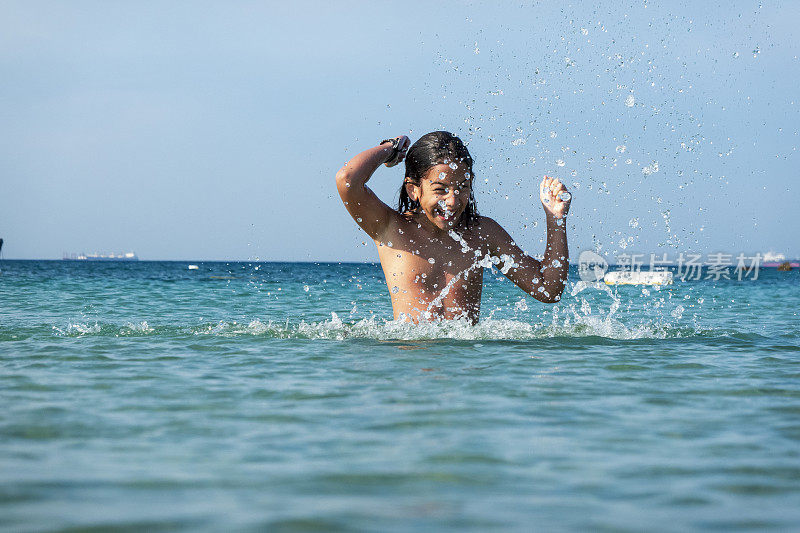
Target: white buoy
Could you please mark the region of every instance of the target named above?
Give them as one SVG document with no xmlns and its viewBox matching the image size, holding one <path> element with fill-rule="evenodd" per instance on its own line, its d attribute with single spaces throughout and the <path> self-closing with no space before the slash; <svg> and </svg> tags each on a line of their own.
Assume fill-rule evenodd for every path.
<svg viewBox="0 0 800 533">
<path fill-rule="evenodd" d="M 613 271 L 605 274 L 604 281 L 607 285 L 667 285 L 673 283 L 673 273 L 670 271 Z"/>
<path fill-rule="evenodd" d="M 191 270 L 198 270 L 198 265 L 190 264 L 189 266 L 188 264 L 188 269 Z"/>
</svg>

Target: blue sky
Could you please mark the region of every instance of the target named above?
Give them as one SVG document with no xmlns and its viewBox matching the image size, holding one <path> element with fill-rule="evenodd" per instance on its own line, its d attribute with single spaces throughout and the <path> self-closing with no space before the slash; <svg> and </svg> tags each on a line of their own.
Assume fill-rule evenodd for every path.
<svg viewBox="0 0 800 533">
<path fill-rule="evenodd" d="M 136 251 L 142 259 L 377 260 L 374 249 L 342 208 L 332 180 L 337 169 L 354 154 L 386 137 L 408 133 L 412 140 L 429 131 L 445 128 L 465 138 L 475 161 L 479 211 L 496 219 L 531 253 L 542 252 L 543 216 L 535 191 L 543 173 L 556 175 L 569 184 L 575 197 L 569 223 L 572 254 L 596 247 L 603 253 L 755 252 L 771 250 L 800 257 L 800 242 L 793 231 L 798 205 L 800 94 L 799 2 L 637 2 L 511 3 L 479 2 L 423 3 L 326 2 L 11 2 L 0 3 L 0 186 L 0 230 L 6 258 L 59 258 L 63 252 Z M 387 203 L 394 203 L 403 171 L 381 168 L 369 183 Z"/>
</svg>

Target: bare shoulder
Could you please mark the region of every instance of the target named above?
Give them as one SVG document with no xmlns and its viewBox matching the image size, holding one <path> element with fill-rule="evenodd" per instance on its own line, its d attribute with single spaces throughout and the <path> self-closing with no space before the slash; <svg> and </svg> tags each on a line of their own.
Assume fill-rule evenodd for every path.
<svg viewBox="0 0 800 533">
<path fill-rule="evenodd" d="M 475 227 L 475 231 L 480 239 L 493 247 L 502 242 L 504 243 L 511 241 L 511 237 L 503 227 L 498 222 L 491 218 L 486 216 L 480 216 Z"/>
<path fill-rule="evenodd" d="M 502 229 L 499 223 L 494 220 L 493 218 L 481 215 L 478 218 L 476 226 L 475 226 L 478 231 L 483 232 L 497 231 L 498 229 Z"/>
<path fill-rule="evenodd" d="M 408 231 L 411 226 L 413 220 L 409 213 L 402 213 L 390 208 L 386 214 L 385 224 L 379 234 L 373 239 L 380 242 L 386 242 L 391 241 L 398 242 L 402 240 L 401 235 Z"/>
</svg>

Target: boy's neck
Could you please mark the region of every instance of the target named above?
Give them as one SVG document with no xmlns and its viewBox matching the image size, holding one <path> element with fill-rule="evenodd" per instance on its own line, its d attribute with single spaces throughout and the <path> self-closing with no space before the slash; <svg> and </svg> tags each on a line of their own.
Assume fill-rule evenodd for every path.
<svg viewBox="0 0 800 533">
<path fill-rule="evenodd" d="M 450 231 L 460 231 L 465 229 L 465 220 L 466 214 L 462 213 L 457 223 L 451 227 L 443 229 L 434 224 L 424 213 L 420 212 L 418 213 L 412 213 L 413 218 L 426 232 L 430 233 L 433 237 L 442 238 L 449 236 Z"/>
</svg>

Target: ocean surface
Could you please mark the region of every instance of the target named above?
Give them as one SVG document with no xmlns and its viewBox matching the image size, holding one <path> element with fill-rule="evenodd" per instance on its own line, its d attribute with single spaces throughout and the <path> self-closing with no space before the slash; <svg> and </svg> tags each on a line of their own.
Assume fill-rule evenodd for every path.
<svg viewBox="0 0 800 533">
<path fill-rule="evenodd" d="M 376 264 L 2 261 L 0 265 L 0 527 L 3 531 L 745 531 L 800 531 L 800 273 L 761 269 L 758 279 L 681 281 L 665 288 L 591 286 L 579 281 L 575 269 L 561 304 L 550 307 L 527 297 L 496 271 L 486 271 L 481 323 L 476 326 L 454 323 L 411 325 L 392 322 L 388 291 Z"/>
</svg>

